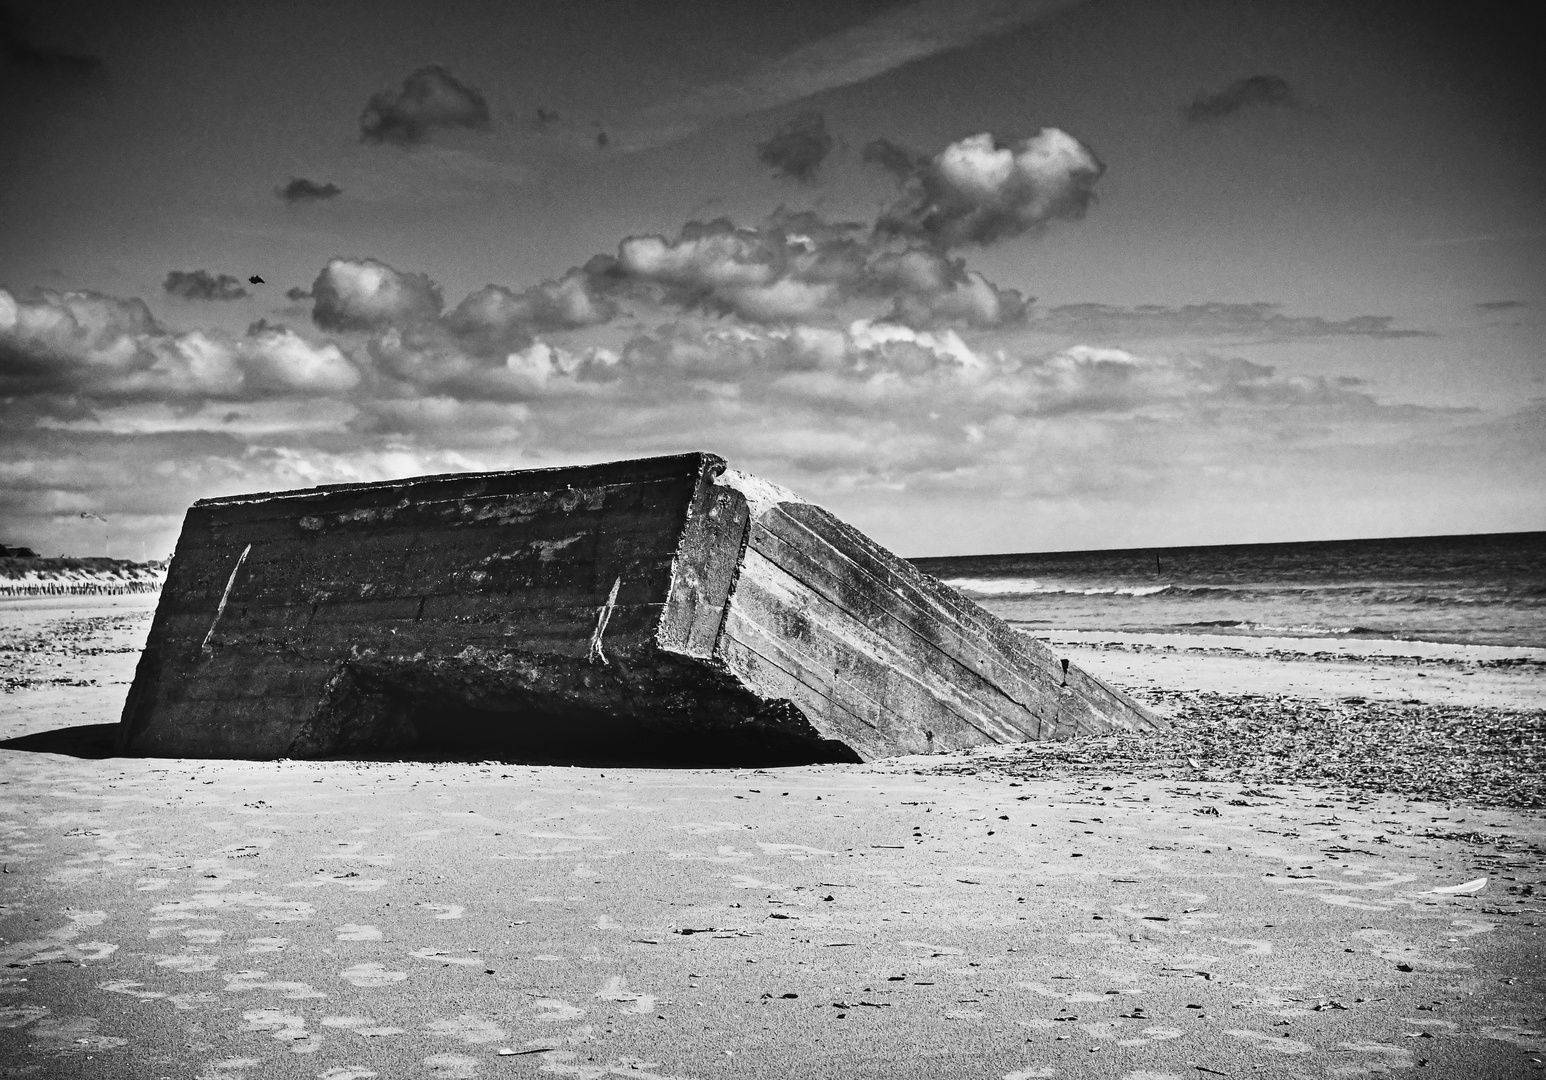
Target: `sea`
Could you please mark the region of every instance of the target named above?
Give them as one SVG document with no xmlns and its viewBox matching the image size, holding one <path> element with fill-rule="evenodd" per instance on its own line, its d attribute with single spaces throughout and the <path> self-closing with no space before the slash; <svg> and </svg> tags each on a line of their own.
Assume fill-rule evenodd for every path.
<svg viewBox="0 0 1546 1080">
<path fill-rule="evenodd" d="M 1037 635 L 1058 630 L 1420 642 L 1546 648 L 1546 532 L 989 555 L 912 559 L 913 564 L 950 584 L 1007 621 Z"/>
</svg>

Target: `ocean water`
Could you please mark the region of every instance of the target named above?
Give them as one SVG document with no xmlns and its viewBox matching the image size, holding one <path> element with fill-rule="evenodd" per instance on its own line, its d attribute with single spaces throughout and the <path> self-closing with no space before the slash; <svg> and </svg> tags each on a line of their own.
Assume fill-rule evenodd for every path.
<svg viewBox="0 0 1546 1080">
<path fill-rule="evenodd" d="M 1046 553 L 914 559 L 917 566 L 955 587 L 1001 617 L 1034 633 L 1059 630 L 1094 630 L 1317 638 L 1376 638 L 1462 644 L 1546 647 L 1546 532 Z"/>
</svg>

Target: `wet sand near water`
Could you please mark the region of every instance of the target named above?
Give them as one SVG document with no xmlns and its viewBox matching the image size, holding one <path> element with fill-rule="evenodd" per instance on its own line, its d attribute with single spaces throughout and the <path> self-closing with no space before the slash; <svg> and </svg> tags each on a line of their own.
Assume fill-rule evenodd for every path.
<svg viewBox="0 0 1546 1080">
<path fill-rule="evenodd" d="M 1335 793 L 1309 786 L 1143 779 L 1113 773 L 1019 779 L 989 770 L 930 776 L 948 757 L 774 770 L 626 770 L 428 762 L 226 762 L 101 758 L 0 748 L 0 1077 L 474 1077 L 1051 1077 L 1364 1076 L 1423 1068 L 1432 1076 L 1532 1076 L 1543 1059 L 1542 880 L 1546 835 L 1538 812 Z M 0 739 L 115 720 L 150 618 L 140 596 L 106 604 L 0 610 Z M 1193 689 L 1185 653 L 1164 662 L 1170 686 Z"/>
</svg>

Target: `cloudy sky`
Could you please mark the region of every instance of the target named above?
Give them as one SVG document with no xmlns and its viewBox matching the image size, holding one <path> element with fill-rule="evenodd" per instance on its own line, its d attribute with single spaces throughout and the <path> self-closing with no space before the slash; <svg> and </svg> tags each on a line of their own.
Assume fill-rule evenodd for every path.
<svg viewBox="0 0 1546 1080">
<path fill-rule="evenodd" d="M 1546 529 L 1546 112 L 1518 5 L 1380 0 L 566 0 L 562 3 L 0 1 L 0 541 L 64 553 L 159 557 L 171 550 L 186 504 L 202 496 L 472 469 L 519 468 L 703 449 L 815 499 L 905 555 Z"/>
</svg>

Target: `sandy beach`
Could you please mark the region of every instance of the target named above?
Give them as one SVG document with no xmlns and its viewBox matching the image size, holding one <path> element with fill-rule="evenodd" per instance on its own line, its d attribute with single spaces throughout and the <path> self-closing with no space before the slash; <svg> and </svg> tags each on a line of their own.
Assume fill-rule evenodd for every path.
<svg viewBox="0 0 1546 1080">
<path fill-rule="evenodd" d="M 1542 953 L 1546 848 L 1541 799 L 1544 651 L 1074 633 L 1049 636 L 1072 661 L 1132 692 L 1177 723 L 1163 739 L 1107 738 L 852 765 L 759 770 L 570 769 L 484 762 L 188 761 L 94 756 L 122 706 L 155 596 L 0 601 L 0 817 L 6 834 L 0 888 L 0 1076 L 157 1078 L 618 1076 L 643 1077 L 1347 1077 L 1427 1069 L 1426 1076 L 1481 1078 L 1534 1075 L 1546 1057 Z"/>
</svg>

